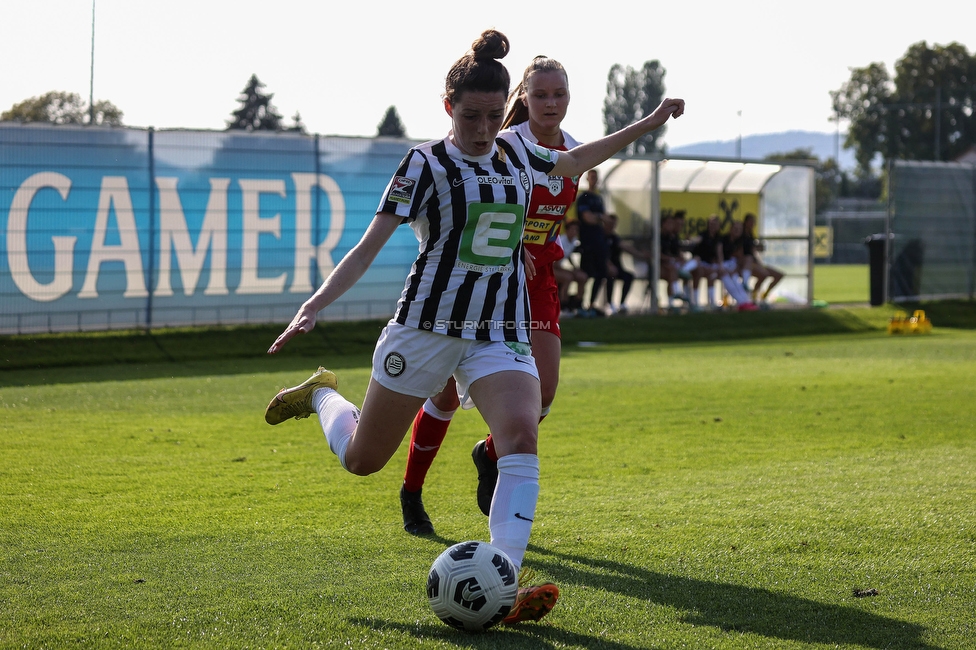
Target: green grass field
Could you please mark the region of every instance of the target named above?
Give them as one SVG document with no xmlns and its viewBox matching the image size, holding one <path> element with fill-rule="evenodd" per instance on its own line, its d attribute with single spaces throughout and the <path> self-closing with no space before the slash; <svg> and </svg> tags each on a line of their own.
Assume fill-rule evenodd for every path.
<svg viewBox="0 0 976 650">
<path fill-rule="evenodd" d="M 867 265 L 839 265 L 819 264 L 814 266 L 814 298 L 831 303 L 868 303 L 870 298 L 869 269 Z"/>
<path fill-rule="evenodd" d="M 397 494 L 405 458 L 405 445 L 386 469 L 366 479 L 348 475 L 337 465 L 314 419 L 266 426 L 262 410 L 278 388 L 302 381 L 320 362 L 337 371 L 344 394 L 360 402 L 367 381 L 370 348 L 379 324 L 324 324 L 283 357 L 262 355 L 278 328 L 0 339 L 0 647 L 399 648 L 835 648 L 964 649 L 976 640 L 976 424 L 976 308 L 970 303 L 924 305 L 936 329 L 928 336 L 887 336 L 883 329 L 892 308 L 608 319 L 565 323 L 563 377 L 554 410 L 541 426 L 542 491 L 526 565 L 559 584 L 564 595 L 545 621 L 473 635 L 456 632 L 438 621 L 425 602 L 424 583 L 430 563 L 449 543 L 488 537 L 487 522 L 476 507 L 470 448 L 486 432 L 476 412 L 459 412 L 424 492 L 438 536 L 417 539 L 401 531 Z"/>
</svg>

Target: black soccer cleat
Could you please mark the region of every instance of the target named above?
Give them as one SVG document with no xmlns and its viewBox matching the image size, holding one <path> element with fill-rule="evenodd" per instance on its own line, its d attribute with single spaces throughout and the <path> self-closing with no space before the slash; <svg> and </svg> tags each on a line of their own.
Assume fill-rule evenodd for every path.
<svg viewBox="0 0 976 650">
<path fill-rule="evenodd" d="M 498 474 L 497 463 L 488 457 L 486 440 L 480 440 L 475 445 L 472 451 L 472 458 L 478 473 L 477 501 L 480 509 L 485 516 L 489 516 L 493 495 L 497 481 Z"/>
<path fill-rule="evenodd" d="M 403 485 L 400 491 L 400 497 L 402 513 L 405 531 L 414 535 L 434 535 L 434 529 L 431 521 L 425 510 L 422 499 L 422 489 L 415 492 L 407 491 Z"/>
</svg>

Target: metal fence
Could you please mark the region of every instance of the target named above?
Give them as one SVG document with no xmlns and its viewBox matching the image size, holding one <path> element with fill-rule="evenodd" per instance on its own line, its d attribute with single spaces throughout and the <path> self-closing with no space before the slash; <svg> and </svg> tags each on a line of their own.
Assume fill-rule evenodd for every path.
<svg viewBox="0 0 976 650">
<path fill-rule="evenodd" d="M 882 241 L 887 243 L 884 299 L 896 302 L 950 298 L 973 298 L 976 285 L 976 169 L 973 164 L 914 162 L 898 161 L 890 167 L 890 198 L 888 224 Z"/>
<path fill-rule="evenodd" d="M 303 301 L 365 232 L 387 183 L 413 141 L 394 139 L 174 130 L 170 131 L 0 123 L 0 334 L 278 322 L 288 321 Z M 418 244 L 411 228 L 400 228 L 359 284 L 321 314 L 326 320 L 391 316 Z"/>
</svg>

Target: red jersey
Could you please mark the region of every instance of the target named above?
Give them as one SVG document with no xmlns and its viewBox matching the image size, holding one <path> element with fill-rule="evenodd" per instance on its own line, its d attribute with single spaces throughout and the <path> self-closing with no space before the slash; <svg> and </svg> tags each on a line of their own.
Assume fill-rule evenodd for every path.
<svg viewBox="0 0 976 650">
<path fill-rule="evenodd" d="M 534 263 L 537 268 L 549 265 L 565 256 L 558 240 L 562 223 L 569 208 L 575 200 L 578 187 L 579 177 L 549 176 L 547 185 L 536 185 L 532 191 L 523 236 L 523 243 L 526 249 L 534 258 Z M 532 134 L 527 121 L 509 128 L 517 132 L 530 142 L 538 143 L 538 139 Z M 580 144 L 563 130 L 564 146 L 547 148 L 565 151 Z"/>
</svg>

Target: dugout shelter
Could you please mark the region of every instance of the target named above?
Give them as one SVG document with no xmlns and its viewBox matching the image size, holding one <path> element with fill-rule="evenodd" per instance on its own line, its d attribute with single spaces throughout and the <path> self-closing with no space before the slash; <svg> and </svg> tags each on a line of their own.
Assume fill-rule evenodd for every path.
<svg viewBox="0 0 976 650">
<path fill-rule="evenodd" d="M 657 243 L 662 215 L 685 210 L 685 231 L 681 233 L 682 239 L 690 239 L 704 231 L 708 216 L 719 215 L 725 233 L 732 220 L 741 221 L 747 212 L 757 214 L 758 237 L 764 244 L 763 261 L 784 271 L 786 276 L 777 288 L 776 298 L 789 303 L 810 306 L 813 294 L 813 258 L 815 198 L 814 163 L 804 161 L 776 163 L 761 161 L 646 156 L 611 159 L 598 167 L 602 191 L 609 199 L 608 207 L 618 214 L 621 237 L 643 242 L 653 254 L 645 276 L 651 288 L 657 287 L 660 280 L 660 247 Z M 658 292 L 650 290 L 651 312 L 656 313 L 659 306 Z"/>
</svg>

